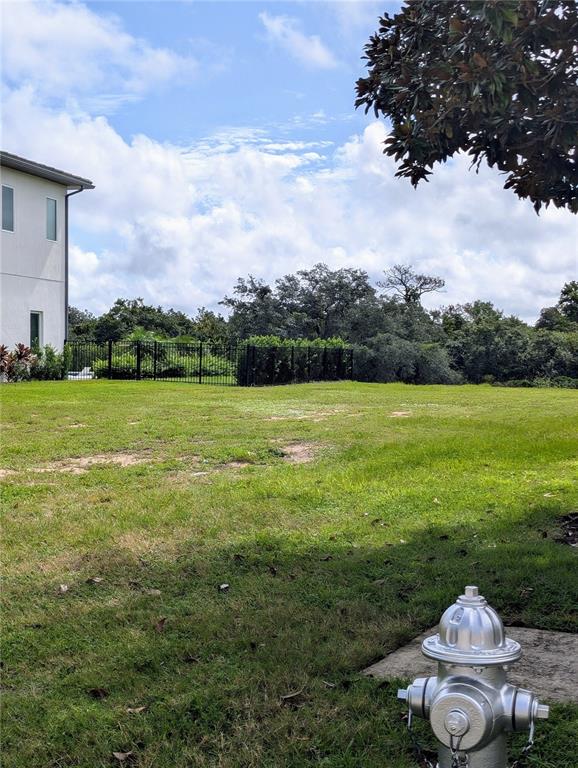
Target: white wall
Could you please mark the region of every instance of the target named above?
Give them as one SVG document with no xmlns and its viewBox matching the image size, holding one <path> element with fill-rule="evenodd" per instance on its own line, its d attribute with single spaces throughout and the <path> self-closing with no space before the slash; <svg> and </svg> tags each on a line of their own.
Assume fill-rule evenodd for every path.
<svg viewBox="0 0 578 768">
<path fill-rule="evenodd" d="M 30 343 L 30 311 L 42 312 L 41 344 L 50 344 L 57 349 L 62 349 L 65 332 L 65 320 L 64 201 L 66 190 L 64 186 L 14 170 L 2 167 L 1 172 L 1 184 L 14 188 L 14 232 L 1 231 L 0 278 L 0 342 L 12 348 L 17 342 Z M 57 200 L 57 242 L 46 239 L 46 199 L 49 197 Z"/>
</svg>

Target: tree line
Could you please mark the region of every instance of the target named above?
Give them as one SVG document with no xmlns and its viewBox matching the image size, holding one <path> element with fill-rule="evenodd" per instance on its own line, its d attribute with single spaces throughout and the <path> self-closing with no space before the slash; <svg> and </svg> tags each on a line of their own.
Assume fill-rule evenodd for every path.
<svg viewBox="0 0 578 768">
<path fill-rule="evenodd" d="M 251 275 L 238 279 L 231 294 L 220 302 L 228 311 L 228 317 L 201 307 L 193 318 L 181 311 L 148 305 L 141 299 L 117 299 L 111 308 L 99 317 L 71 306 L 69 316 L 69 339 L 90 341 L 151 339 L 198 340 L 223 344 L 250 339 L 258 343 L 281 344 L 293 339 L 352 346 L 355 354 L 355 378 L 368 381 L 402 381 L 412 383 L 498 383 L 502 384 L 576 386 L 578 382 L 578 281 L 565 283 L 555 306 L 543 308 L 534 327 L 514 316 L 506 314 L 485 300 L 427 310 L 422 304 L 423 295 L 442 290 L 445 282 L 439 277 L 421 274 L 408 265 L 396 265 L 384 272 L 383 279 L 373 286 L 366 271 L 353 268 L 330 269 L 326 264 L 319 264 L 276 279 L 272 285 Z"/>
</svg>

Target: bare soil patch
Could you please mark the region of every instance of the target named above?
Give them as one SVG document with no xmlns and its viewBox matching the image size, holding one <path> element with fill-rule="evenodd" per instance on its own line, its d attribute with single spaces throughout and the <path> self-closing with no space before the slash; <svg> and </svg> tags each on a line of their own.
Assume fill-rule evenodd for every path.
<svg viewBox="0 0 578 768">
<path fill-rule="evenodd" d="M 265 421 L 308 420 L 318 422 L 332 416 L 356 416 L 360 414 L 356 413 L 348 413 L 344 408 L 332 408 L 310 411 L 305 413 L 297 410 L 292 411 L 288 411 L 283 414 L 277 414 L 266 417 Z"/>
<path fill-rule="evenodd" d="M 9 469 L 0 469 L 0 479 L 17 474 L 15 470 Z"/>
<path fill-rule="evenodd" d="M 309 463 L 315 458 L 315 444 L 304 442 L 299 442 L 282 446 L 283 458 L 287 462 L 296 464 Z"/>
<path fill-rule="evenodd" d="M 406 418 L 411 416 L 411 412 L 409 411 L 394 411 L 390 413 L 390 417 L 395 418 Z"/>
<path fill-rule="evenodd" d="M 215 469 L 217 470 L 238 469 L 247 467 L 252 465 L 251 462 L 243 461 L 238 461 L 234 460 L 216 465 Z"/>
<path fill-rule="evenodd" d="M 109 454 L 98 454 L 74 458 L 60 460 L 48 463 L 40 467 L 30 468 L 30 471 L 37 473 L 58 472 L 68 472 L 74 474 L 82 474 L 88 471 L 92 467 L 96 465 L 108 465 L 112 464 L 122 467 L 126 467 L 144 463 L 148 461 L 149 457 L 143 454 L 125 453 L 111 453 Z"/>
</svg>

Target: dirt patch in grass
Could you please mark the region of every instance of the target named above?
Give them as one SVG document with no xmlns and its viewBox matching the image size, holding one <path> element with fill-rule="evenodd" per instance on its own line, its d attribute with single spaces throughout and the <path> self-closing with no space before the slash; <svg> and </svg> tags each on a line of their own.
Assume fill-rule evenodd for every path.
<svg viewBox="0 0 578 768">
<path fill-rule="evenodd" d="M 98 454 L 74 458 L 60 460 L 48 463 L 40 467 L 29 468 L 29 471 L 37 473 L 66 472 L 73 474 L 82 474 L 87 472 L 91 467 L 101 465 L 109 465 L 111 464 L 122 467 L 127 467 L 144 463 L 150 459 L 147 455 L 131 453 L 111 453 L 109 454 Z"/>
<path fill-rule="evenodd" d="M 350 414 L 345 413 L 342 408 L 336 408 L 332 409 L 323 409 L 304 413 L 300 411 L 288 411 L 287 413 L 283 414 L 272 415 L 265 418 L 266 421 L 304 420 L 310 420 L 316 422 L 321 421 L 329 417 L 339 415 L 345 416 Z"/>
<path fill-rule="evenodd" d="M 562 534 L 561 541 L 573 547 L 578 547 L 578 512 L 572 512 L 560 518 Z"/>
<path fill-rule="evenodd" d="M 70 429 L 85 428 L 87 425 L 83 423 L 75 423 L 68 425 L 69 430 Z"/>
<path fill-rule="evenodd" d="M 308 463 L 314 460 L 317 446 L 312 443 L 302 442 L 298 442 L 282 446 L 281 449 L 283 455 L 283 459 L 288 462 L 298 464 Z"/>
<path fill-rule="evenodd" d="M 411 416 L 411 412 L 409 411 L 394 411 L 390 413 L 390 417 L 395 418 L 406 418 L 410 416 Z"/>
<path fill-rule="evenodd" d="M 251 462 L 235 460 L 216 465 L 215 469 L 217 470 L 238 469 L 247 467 L 252 465 Z"/>
<path fill-rule="evenodd" d="M 12 476 L 18 473 L 14 470 L 10 469 L 0 469 L 0 480 L 6 477 Z"/>
</svg>

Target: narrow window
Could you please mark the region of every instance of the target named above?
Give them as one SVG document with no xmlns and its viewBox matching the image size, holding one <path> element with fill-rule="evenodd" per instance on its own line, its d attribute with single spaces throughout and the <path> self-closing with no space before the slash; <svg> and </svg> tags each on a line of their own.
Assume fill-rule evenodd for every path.
<svg viewBox="0 0 578 768">
<path fill-rule="evenodd" d="M 42 312 L 30 312 L 30 347 L 35 348 L 40 348 L 42 340 L 41 338 L 42 324 L 41 320 Z"/>
<path fill-rule="evenodd" d="M 2 186 L 2 229 L 8 231 L 14 232 L 14 190 L 10 187 L 6 186 Z"/>
<path fill-rule="evenodd" d="M 57 240 L 57 202 L 55 199 L 47 198 L 47 224 L 46 235 L 47 239 L 55 241 Z"/>
</svg>

